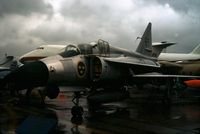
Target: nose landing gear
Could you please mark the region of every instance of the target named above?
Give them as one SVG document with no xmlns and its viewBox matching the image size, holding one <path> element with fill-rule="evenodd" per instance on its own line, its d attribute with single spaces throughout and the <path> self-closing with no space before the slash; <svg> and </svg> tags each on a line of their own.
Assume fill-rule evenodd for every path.
<svg viewBox="0 0 200 134">
<path fill-rule="evenodd" d="M 75 106 L 73 106 L 71 110 L 71 114 L 75 117 L 81 117 L 83 115 L 84 111 L 83 112 L 83 107 L 79 106 L 79 100 L 81 97 L 81 96 L 80 92 L 74 92 L 74 98 L 73 96 L 72 102 L 73 102 Z"/>
</svg>

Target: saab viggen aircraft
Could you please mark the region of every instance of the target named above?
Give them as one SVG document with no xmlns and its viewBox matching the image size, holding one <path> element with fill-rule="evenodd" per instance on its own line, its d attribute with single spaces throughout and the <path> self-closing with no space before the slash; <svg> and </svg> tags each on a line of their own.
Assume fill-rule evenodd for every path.
<svg viewBox="0 0 200 134">
<path fill-rule="evenodd" d="M 38 87 L 44 87 L 46 91 L 46 95 L 50 98 L 57 98 L 59 91 L 59 86 L 80 87 L 84 89 L 89 89 L 88 100 L 98 103 L 102 102 L 98 100 L 98 95 L 103 94 L 110 91 L 113 95 L 116 92 L 121 95 L 127 94 L 126 87 L 133 85 L 141 78 L 150 78 L 149 81 L 153 78 L 176 78 L 179 76 L 173 75 L 164 75 L 160 73 L 161 69 L 160 65 L 157 61 L 156 55 L 152 55 L 152 46 L 151 27 L 151 23 L 149 23 L 142 37 L 138 47 L 135 52 L 128 50 L 112 46 L 107 42 L 99 39 L 97 43 L 83 43 L 75 45 L 67 45 L 64 51 L 57 55 L 51 56 L 40 60 L 25 64 L 14 71 L 8 75 L 4 79 L 5 83 L 12 83 L 13 87 L 17 90 L 26 89 L 30 92 L 33 88 Z M 81 116 L 83 113 L 83 108 L 79 105 L 80 91 L 74 88 L 74 96 L 73 101 L 75 105 L 71 111 L 73 115 Z M 116 95 L 111 99 L 116 99 L 119 97 Z M 152 72 L 157 72 L 155 76 Z M 105 97 L 101 100 L 105 102 Z M 162 80 L 162 82 L 166 82 L 166 80 Z M 148 81 L 142 81 L 145 83 Z M 97 90 L 101 88 L 101 91 Z"/>
</svg>

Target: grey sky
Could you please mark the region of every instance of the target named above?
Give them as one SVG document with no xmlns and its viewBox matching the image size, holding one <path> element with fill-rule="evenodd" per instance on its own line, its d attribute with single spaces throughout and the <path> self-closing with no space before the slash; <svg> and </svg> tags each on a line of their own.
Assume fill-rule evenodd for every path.
<svg viewBox="0 0 200 134">
<path fill-rule="evenodd" d="M 152 30 L 153 41 L 169 41 L 178 42 L 177 46 L 170 47 L 167 51 L 176 52 L 190 52 L 196 45 L 200 43 L 200 16 L 199 12 L 200 2 L 199 0 L 0 0 L 0 55 L 7 53 L 11 55 L 20 55 L 35 48 L 40 45 L 47 42 L 51 43 L 62 42 L 64 41 L 77 43 L 80 42 L 89 42 L 98 40 L 100 38 L 105 40 L 116 46 L 134 50 L 137 46 L 138 42 L 135 37 L 141 36 L 149 21 L 152 22 Z"/>
</svg>

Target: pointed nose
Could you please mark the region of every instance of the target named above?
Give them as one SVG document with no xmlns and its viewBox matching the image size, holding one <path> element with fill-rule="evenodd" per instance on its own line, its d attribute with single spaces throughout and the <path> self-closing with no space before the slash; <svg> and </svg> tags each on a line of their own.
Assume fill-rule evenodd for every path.
<svg viewBox="0 0 200 134">
<path fill-rule="evenodd" d="M 41 61 L 36 61 L 34 62 L 28 63 L 20 67 L 14 71 L 12 72 L 5 78 L 6 82 L 10 82 L 15 84 L 15 87 L 16 85 L 18 89 L 31 88 L 40 86 L 44 86 L 47 83 L 49 75 L 47 66 Z"/>
</svg>

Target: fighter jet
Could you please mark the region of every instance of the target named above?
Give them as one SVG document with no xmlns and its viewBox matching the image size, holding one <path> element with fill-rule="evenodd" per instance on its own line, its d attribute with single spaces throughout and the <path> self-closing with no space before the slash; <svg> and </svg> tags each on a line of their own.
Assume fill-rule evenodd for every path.
<svg viewBox="0 0 200 134">
<path fill-rule="evenodd" d="M 149 23 L 142 37 L 138 47 L 135 52 L 128 50 L 112 46 L 107 42 L 103 40 L 99 40 L 94 43 L 83 43 L 75 45 L 73 44 L 67 45 L 64 51 L 57 55 L 52 56 L 36 61 L 26 64 L 20 67 L 16 70 L 9 74 L 5 79 L 5 83 L 8 83 L 13 86 L 16 90 L 27 89 L 30 91 L 36 87 L 45 87 L 46 95 L 50 98 L 56 98 L 59 92 L 59 86 L 69 86 L 74 87 L 73 93 L 74 91 L 74 97 L 73 101 L 75 105 L 72 109 L 72 115 L 76 115 L 81 116 L 83 113 L 83 108 L 79 104 L 79 98 L 81 97 L 81 93 L 76 87 L 80 87 L 83 89 L 89 89 L 88 99 L 99 103 L 102 101 L 96 100 L 96 96 L 104 93 L 109 92 L 113 95 L 112 99 L 118 99 L 118 97 L 113 94 L 117 91 L 119 95 L 127 94 L 126 90 L 129 85 L 134 85 L 139 78 L 150 78 L 149 81 L 154 77 L 158 78 L 162 77 L 173 78 L 178 76 L 167 76 L 161 74 L 161 67 L 157 60 L 156 55 L 152 55 L 151 23 Z M 158 72 L 155 76 L 152 72 Z M 105 99 L 103 97 L 103 102 Z"/>
</svg>

